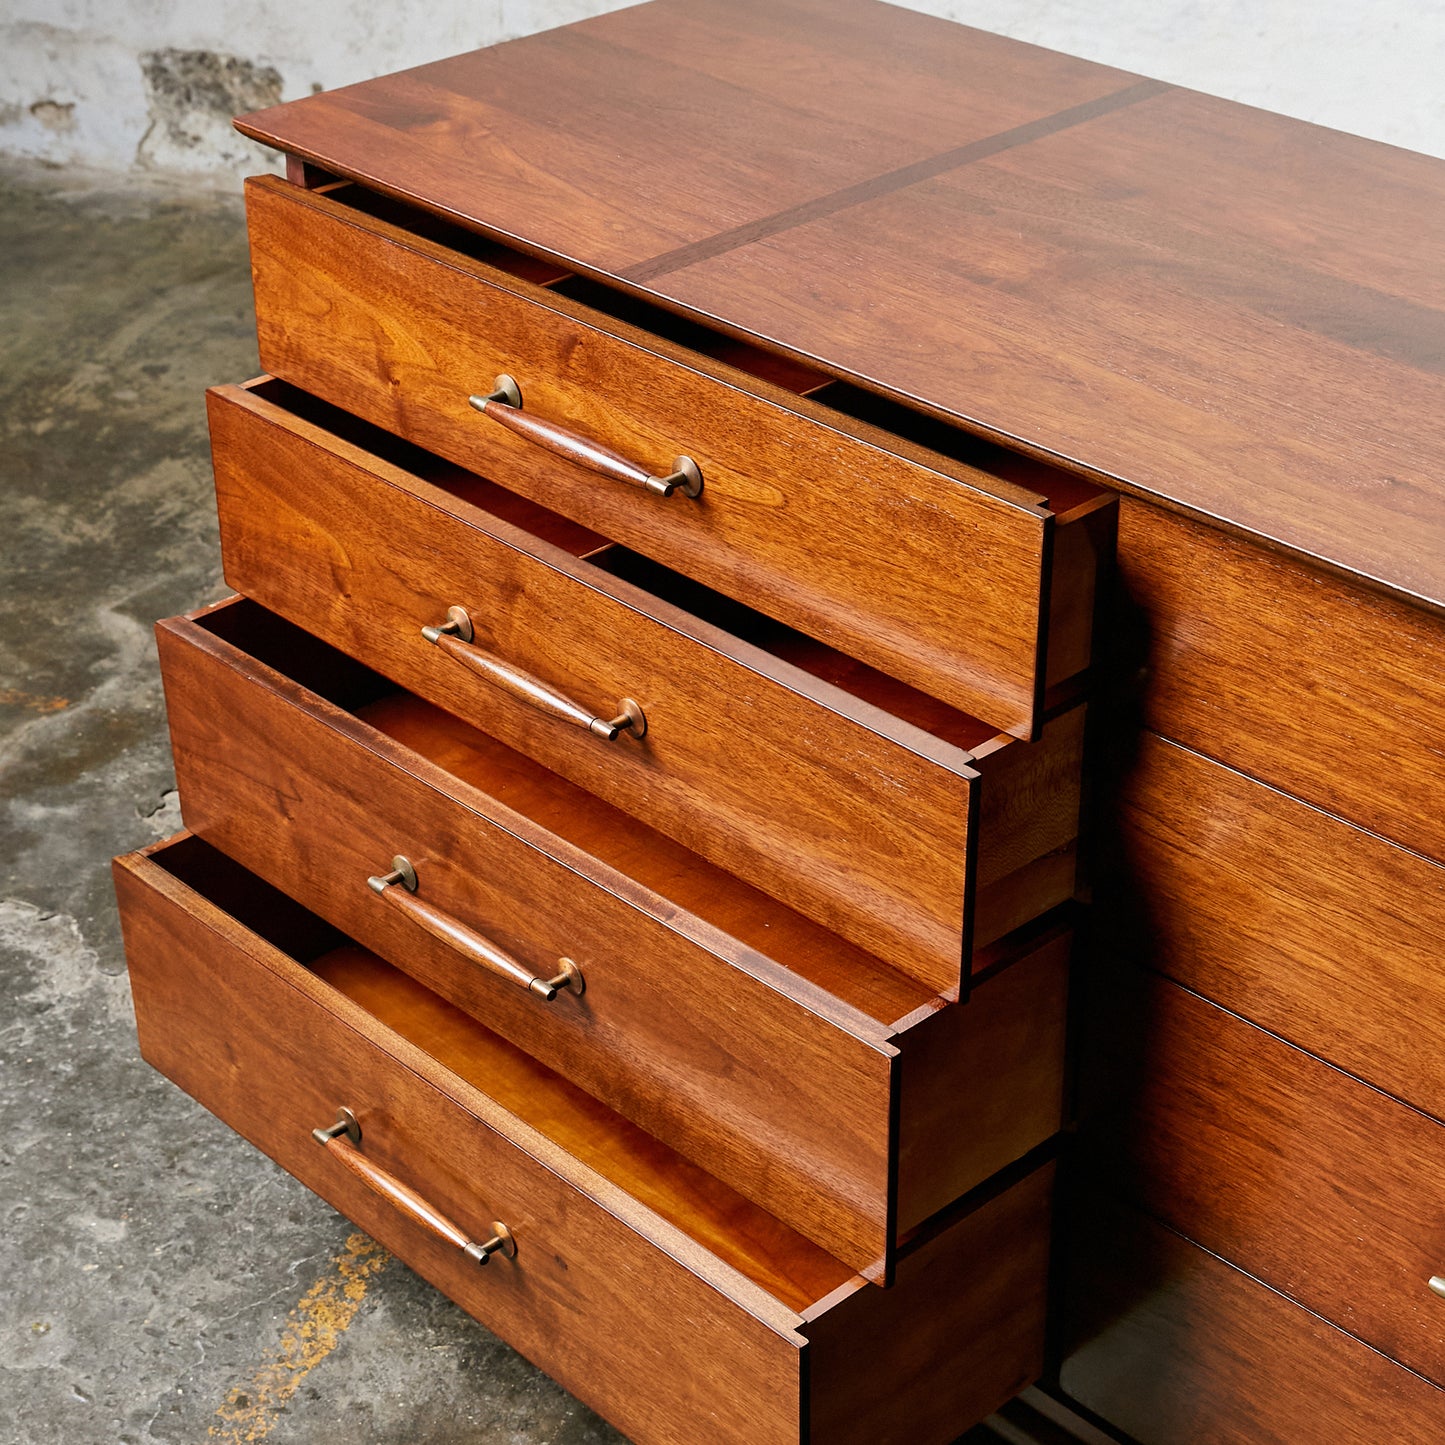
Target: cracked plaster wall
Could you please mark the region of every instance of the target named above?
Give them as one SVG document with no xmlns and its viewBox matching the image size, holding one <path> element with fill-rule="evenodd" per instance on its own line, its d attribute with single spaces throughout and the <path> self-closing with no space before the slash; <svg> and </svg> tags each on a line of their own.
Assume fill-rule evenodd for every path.
<svg viewBox="0 0 1445 1445">
<path fill-rule="evenodd" d="M 244 6 L 189 0 L 7 0 L 0 24 L 0 152 L 111 170 L 185 171 L 223 185 L 267 162 L 265 154 L 229 129 L 230 115 L 619 7 L 619 0 L 494 0 L 401 7 L 353 1 L 322 6 L 259 0 Z M 911 6 L 1166 80 L 1445 157 L 1445 4 L 1438 0 L 1378 0 L 1364 7 L 1347 0 L 908 0 Z"/>
</svg>

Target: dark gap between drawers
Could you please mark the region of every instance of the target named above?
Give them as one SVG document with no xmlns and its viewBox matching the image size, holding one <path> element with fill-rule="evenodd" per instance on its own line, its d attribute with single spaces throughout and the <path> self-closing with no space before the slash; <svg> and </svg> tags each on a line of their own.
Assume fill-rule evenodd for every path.
<svg viewBox="0 0 1445 1445">
<path fill-rule="evenodd" d="M 474 1019 L 328 925 L 200 839 L 185 835 L 149 854 L 152 862 L 244 925 L 517 1117 L 635 1198 L 792 1309 L 801 1312 L 855 1277 L 852 1269 Z"/>
</svg>

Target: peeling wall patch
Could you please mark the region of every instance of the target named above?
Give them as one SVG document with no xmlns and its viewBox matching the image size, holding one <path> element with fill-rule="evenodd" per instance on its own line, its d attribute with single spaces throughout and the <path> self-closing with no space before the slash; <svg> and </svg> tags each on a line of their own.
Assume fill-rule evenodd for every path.
<svg viewBox="0 0 1445 1445">
<path fill-rule="evenodd" d="M 149 162 L 177 151 L 194 151 L 226 141 L 233 116 L 281 102 L 282 78 L 277 68 L 209 50 L 164 49 L 145 52 L 139 60 L 147 88 L 150 125 L 138 149 L 138 159 Z"/>
<path fill-rule="evenodd" d="M 47 129 L 57 132 L 65 132 L 75 129 L 75 102 L 59 102 L 53 99 L 46 98 L 34 102 L 29 108 L 32 115 Z"/>
</svg>

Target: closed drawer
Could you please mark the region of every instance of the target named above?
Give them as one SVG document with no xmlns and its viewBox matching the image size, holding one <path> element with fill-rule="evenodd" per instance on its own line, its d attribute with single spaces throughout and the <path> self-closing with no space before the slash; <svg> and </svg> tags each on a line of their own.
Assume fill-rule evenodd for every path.
<svg viewBox="0 0 1445 1445">
<path fill-rule="evenodd" d="M 940 1207 L 1050 1137 L 1061 1124 L 1069 929 L 1048 922 L 992 952 L 988 974 L 959 1006 L 473 728 L 415 697 L 249 601 L 235 601 L 158 628 L 178 780 L 186 826 L 344 930 L 870 1276 L 887 1279 L 900 1240 Z M 582 993 L 562 986 L 548 1003 L 526 982 L 561 976 L 567 958 L 581 971 Z M 398 881 L 374 891 L 398 854 L 414 864 L 416 893 Z"/>
<path fill-rule="evenodd" d="M 1140 685 L 1143 722 L 1162 734 L 1445 864 L 1445 619 L 1139 501 L 1125 499 L 1119 519 L 1119 573 L 1133 616 L 1131 665 Z M 1111 627 L 1120 640 L 1131 630 L 1122 615 Z"/>
<path fill-rule="evenodd" d="M 1122 931 L 1116 944 L 1197 992 L 1438 1118 L 1445 1118 L 1445 1056 L 1421 1042 L 1445 1033 L 1445 971 L 1439 966 L 1445 931 L 1445 868 L 1153 734 L 1138 737 L 1118 797 L 1119 847 L 1109 852 L 1124 867 L 1107 893 L 1099 891 L 1101 926 Z"/>
<path fill-rule="evenodd" d="M 226 576 L 238 590 L 796 908 L 939 991 L 956 988 L 972 944 L 984 945 L 1073 895 L 1084 727 L 1082 704 L 1046 721 L 1040 742 L 1023 743 L 538 507 L 273 382 L 211 393 L 211 419 Z M 606 740 L 577 723 L 623 717 L 624 699 L 635 700 L 645 722 Z M 540 706 L 532 684 L 529 678 L 579 704 L 568 720 Z M 459 605 L 473 637 L 424 638 Z"/>
<path fill-rule="evenodd" d="M 1434 1445 L 1440 1438 L 1445 1394 L 1425 1380 L 1149 1218 L 1123 1206 L 1101 1202 L 1071 1213 L 1071 1232 L 1077 1226 L 1063 1293 L 1067 1313 L 1061 1383 L 1065 1393 L 1142 1445 L 1382 1445 Z"/>
<path fill-rule="evenodd" d="M 276 375 L 554 509 L 1017 736 L 1034 736 L 1042 722 L 1046 690 L 1088 667 L 1095 567 L 1112 542 L 1113 503 L 1082 483 L 1043 470 L 1054 508 L 1036 491 L 919 447 L 813 399 L 569 297 L 515 273 L 540 269 L 472 236 L 445 245 L 366 211 L 378 201 L 353 186 L 318 196 L 271 177 L 247 186 L 261 363 Z M 607 478 L 576 458 L 603 449 L 630 459 L 639 477 L 670 472 L 678 455 L 693 459 L 702 474 L 700 494 L 662 496 Z M 480 415 L 468 397 L 490 392 L 500 374 L 516 380 L 521 409 L 494 402 Z M 557 451 L 539 443 L 535 427 L 565 428 L 579 440 Z"/>
<path fill-rule="evenodd" d="M 193 837 L 117 859 L 116 875 L 142 1051 L 146 1059 L 641 1445 L 701 1440 L 756 1445 L 893 1441 L 942 1445 L 1031 1380 L 1040 1368 L 1051 1166 L 981 1199 L 901 1263 L 894 1290 L 877 1290 L 839 1262 L 395 970 L 330 930 Z M 343 1107 L 353 1112 L 358 1138 L 315 1139 Z M 510 1245 L 475 1262 L 479 1243 L 510 1238 Z"/>
<path fill-rule="evenodd" d="M 1097 1112 L 1098 1157 L 1110 1182 L 1176 1230 L 1439 1385 L 1445 1382 L 1445 1300 L 1431 1291 L 1429 1280 L 1445 1274 L 1445 1127 L 1165 979 L 1121 969 L 1108 988 L 1106 1009 L 1117 1013 L 1132 1047 L 1100 1040 L 1125 1089 L 1116 1111 Z"/>
</svg>

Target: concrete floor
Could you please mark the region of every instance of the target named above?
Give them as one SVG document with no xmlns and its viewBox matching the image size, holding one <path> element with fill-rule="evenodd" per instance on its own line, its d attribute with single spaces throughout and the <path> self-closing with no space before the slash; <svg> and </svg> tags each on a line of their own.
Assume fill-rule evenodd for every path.
<svg viewBox="0 0 1445 1445">
<path fill-rule="evenodd" d="M 257 370 L 243 223 L 236 202 L 161 190 L 103 190 L 52 171 L 0 173 L 0 1024 L 0 1442 L 114 1445 L 194 1441 L 515 1445 L 602 1445 L 622 1438 L 145 1065 L 138 1055 L 107 862 L 109 858 L 180 827 L 150 624 L 223 595 L 201 390 Z"/>
<path fill-rule="evenodd" d="M 603 1445 L 623 1438 L 145 1065 L 138 1054 L 107 860 L 180 827 L 151 623 L 223 596 L 202 400 L 203 386 L 257 371 L 244 231 L 238 202 L 173 190 L 104 187 L 49 170 L 0 170 L 0 927 L 0 1442 L 130 1445 L 169 1442 L 443 1445 Z"/>
</svg>

